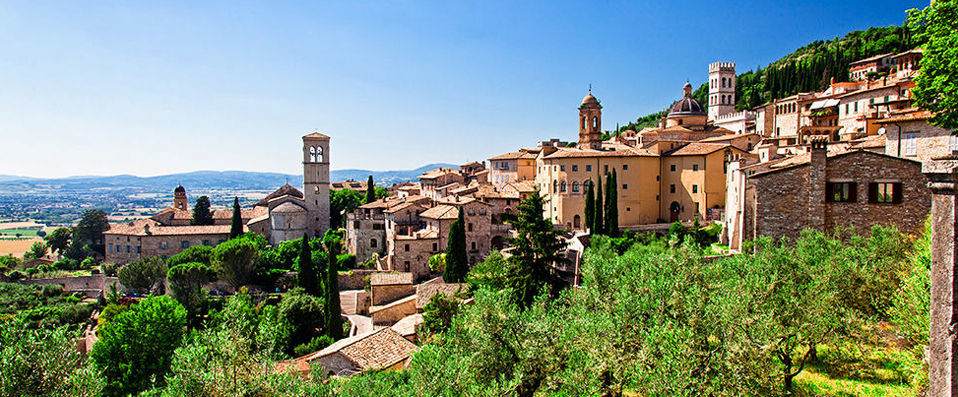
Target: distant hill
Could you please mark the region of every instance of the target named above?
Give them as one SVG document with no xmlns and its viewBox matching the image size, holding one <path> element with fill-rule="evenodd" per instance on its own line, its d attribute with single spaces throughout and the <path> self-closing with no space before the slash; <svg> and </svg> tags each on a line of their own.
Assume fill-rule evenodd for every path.
<svg viewBox="0 0 958 397">
<path fill-rule="evenodd" d="M 274 189 L 286 183 L 296 186 L 302 186 L 302 175 L 260 172 L 236 171 L 197 171 L 184 173 L 147 177 L 128 175 L 100 176 L 79 176 L 47 179 L 0 175 L 0 193 L 18 193 L 42 190 L 47 191 L 54 190 L 68 192 L 109 189 L 125 189 L 156 192 L 170 189 L 181 184 L 191 189 L 212 190 L 222 189 L 239 190 L 263 190 Z M 398 170 L 376 171 L 353 169 L 331 171 L 331 181 L 351 179 L 365 181 L 371 174 L 378 185 L 388 185 L 413 180 L 426 171 L 441 167 L 456 167 L 450 164 L 432 164 L 411 170 Z"/>
</svg>

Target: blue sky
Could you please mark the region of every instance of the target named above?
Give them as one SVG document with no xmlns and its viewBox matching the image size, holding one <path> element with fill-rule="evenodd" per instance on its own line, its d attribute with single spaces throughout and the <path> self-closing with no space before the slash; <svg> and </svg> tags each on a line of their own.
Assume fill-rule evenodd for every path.
<svg viewBox="0 0 958 397">
<path fill-rule="evenodd" d="M 342 1 L 334 2 L 224 1 L 174 2 L 0 1 L 0 174 L 48 177 L 121 174 L 154 175 L 197 170 L 241 170 L 301 173 L 300 136 L 316 130 L 332 136 L 332 168 L 409 169 L 433 162 L 462 163 L 486 158 L 552 137 L 576 139 L 576 108 L 590 83 L 603 104 L 605 128 L 663 108 L 677 98 L 686 79 L 697 86 L 706 79 L 708 62 L 737 61 L 739 72 L 768 63 L 813 40 L 844 35 L 848 31 L 902 23 L 906 9 L 926 6 L 929 1 L 803 1 L 620 2 L 616 1 Z"/>
</svg>

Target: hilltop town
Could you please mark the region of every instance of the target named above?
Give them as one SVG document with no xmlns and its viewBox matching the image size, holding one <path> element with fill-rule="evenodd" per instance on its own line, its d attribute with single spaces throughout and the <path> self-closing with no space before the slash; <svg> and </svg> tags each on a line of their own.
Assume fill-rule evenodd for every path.
<svg viewBox="0 0 958 397">
<path fill-rule="evenodd" d="M 590 87 L 581 100 L 569 98 L 567 136 L 546 136 L 466 164 L 430 169 L 411 181 L 330 180 L 337 157 L 330 145 L 342 131 L 317 130 L 286 140 L 302 154 L 286 160 L 302 167 L 302 180 L 234 195 L 178 184 L 132 208 L 112 213 L 85 207 L 77 223 L 51 229 L 30 221 L 17 224 L 32 239 L 21 255 L 0 256 L 0 350 L 16 370 L 0 375 L 0 395 L 59 393 L 67 395 L 254 395 L 796 395 L 917 395 L 948 383 L 939 363 L 954 353 L 940 349 L 954 323 L 949 314 L 929 307 L 929 284 L 954 275 L 928 273 L 933 263 L 953 262 L 958 135 L 933 120 L 936 113 L 917 104 L 915 94 L 925 47 L 850 61 L 845 80 L 832 78 L 818 90 L 795 93 L 742 110 L 735 61 L 725 59 L 701 66 L 708 93 L 703 104 L 690 82 L 676 82 L 672 104 L 647 127 L 604 129 L 603 110 L 617 106 Z M 41 363 L 23 346 L 33 346 L 63 363 Z M 40 212 L 41 198 L 8 201 Z M 953 294 L 931 291 L 933 303 L 952 299 Z M 67 193 L 46 203 L 64 207 Z"/>
</svg>

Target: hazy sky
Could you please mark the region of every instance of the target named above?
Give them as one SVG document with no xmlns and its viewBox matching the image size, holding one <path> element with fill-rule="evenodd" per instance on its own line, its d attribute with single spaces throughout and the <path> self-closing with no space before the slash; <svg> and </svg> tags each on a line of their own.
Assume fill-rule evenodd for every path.
<svg viewBox="0 0 958 397">
<path fill-rule="evenodd" d="M 552 137 L 575 140 L 577 107 L 590 84 L 604 107 L 604 128 L 660 109 L 679 97 L 686 79 L 698 87 L 706 78 L 708 62 L 737 61 L 739 72 L 766 64 L 813 40 L 832 38 L 853 30 L 902 23 L 906 9 L 926 6 L 928 1 L 674 1 L 640 2 L 594 1 L 369 1 L 299 2 L 192 1 L 186 2 L 0 1 L 0 174 L 43 176 L 134 174 L 145 176 L 197 170 L 237 170 L 301 173 L 301 135 L 317 130 L 332 137 L 332 168 L 409 169 L 433 162 L 462 163 L 486 158 Z"/>
</svg>

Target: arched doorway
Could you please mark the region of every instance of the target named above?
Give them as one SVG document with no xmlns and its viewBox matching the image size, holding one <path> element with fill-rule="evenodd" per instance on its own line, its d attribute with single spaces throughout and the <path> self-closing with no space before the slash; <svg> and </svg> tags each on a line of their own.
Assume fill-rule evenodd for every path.
<svg viewBox="0 0 958 397">
<path fill-rule="evenodd" d="M 496 250 L 501 250 L 505 248 L 506 248 L 505 239 L 501 236 L 493 236 L 491 240 L 491 246 Z"/>
<path fill-rule="evenodd" d="M 677 202 L 673 201 L 670 205 L 670 222 L 675 222 L 679 220 L 679 216 L 681 212 L 681 205 Z"/>
<path fill-rule="evenodd" d="M 573 228 L 576 229 L 580 229 L 581 227 L 581 219 L 580 215 L 576 214 L 573 219 Z"/>
</svg>

